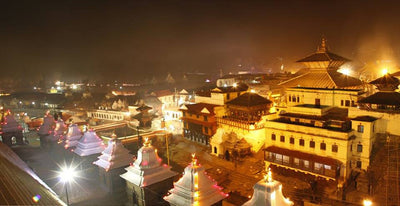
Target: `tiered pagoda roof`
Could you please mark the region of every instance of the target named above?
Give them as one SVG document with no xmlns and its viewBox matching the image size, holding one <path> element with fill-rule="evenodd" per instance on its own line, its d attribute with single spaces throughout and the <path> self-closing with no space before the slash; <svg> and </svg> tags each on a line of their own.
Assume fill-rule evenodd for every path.
<svg viewBox="0 0 400 206">
<path fill-rule="evenodd" d="M 89 129 L 91 130 L 86 131 L 83 136 L 79 141 L 75 150 L 74 151 L 77 155 L 82 156 L 87 156 L 100 153 L 104 150 L 104 146 L 105 147 L 101 138 L 99 138 L 93 129 Z"/>
<path fill-rule="evenodd" d="M 67 149 L 68 148 L 73 147 L 77 145 L 79 140 L 82 136 L 83 135 L 82 132 L 76 124 L 71 124 L 68 128 L 68 132 L 66 136 L 65 145 L 64 147 Z"/>
<path fill-rule="evenodd" d="M 55 123 L 55 121 L 52 115 L 48 114 L 50 113 L 48 112 L 47 111 L 43 119 L 43 123 L 40 127 L 38 131 L 38 134 L 41 135 L 48 135 L 53 131 Z"/>
<path fill-rule="evenodd" d="M 277 181 L 272 179 L 272 174 L 270 170 L 269 170 L 267 175 L 265 176 L 263 180 L 261 180 L 255 184 L 253 188 L 254 190 L 253 197 L 247 202 L 242 205 L 245 206 L 290 206 L 295 204 L 288 199 L 283 196 L 282 191 L 282 185 L 281 183 Z"/>
<path fill-rule="evenodd" d="M 400 83 L 400 80 L 388 73 L 381 77 L 370 82 L 369 83 L 374 85 L 378 87 L 378 92 L 363 99 L 358 102 L 358 103 L 365 104 L 365 103 L 369 104 L 386 105 L 399 106 L 400 104 L 400 93 L 399 93 L 395 91 Z"/>
<path fill-rule="evenodd" d="M 162 163 L 162 159 L 158 156 L 157 151 L 150 143 L 148 139 L 146 138 L 144 145 L 139 149 L 137 155 L 137 159 L 128 167 L 124 169 L 128 171 L 120 176 L 126 180 L 140 187 L 145 187 L 162 181 L 177 175 L 177 173 L 172 171 L 170 166 L 164 165 Z"/>
<path fill-rule="evenodd" d="M 107 148 L 103 151 L 101 156 L 98 157 L 98 160 L 93 163 L 94 164 L 105 169 L 107 171 L 129 165 L 133 157 L 130 153 L 123 145 L 121 141 L 122 140 L 119 140 L 115 134 L 113 134 L 111 139 L 108 144 Z"/>
<path fill-rule="evenodd" d="M 354 89 L 358 89 L 362 87 L 362 83 L 359 79 L 349 76 L 343 74 L 338 72 L 339 67 L 350 60 L 330 52 L 329 52 L 326 44 L 326 40 L 323 38 L 319 47 L 316 52 L 304 58 L 296 61 L 303 64 L 308 68 L 308 71 L 301 75 L 288 80 L 279 84 L 287 88 L 290 87 L 301 87 L 324 88 L 337 88 Z"/>
<path fill-rule="evenodd" d="M 271 101 L 255 93 L 249 92 L 247 92 L 232 100 L 226 103 L 226 104 L 230 105 L 234 105 L 248 107 L 263 105 L 267 105 L 272 103 Z"/>
<path fill-rule="evenodd" d="M 192 162 L 189 166 L 185 168 L 184 173 L 181 179 L 174 183 L 174 188 L 170 190 L 170 194 L 163 198 L 167 201 L 172 205 L 176 205 L 201 206 L 212 205 L 219 202 L 229 195 L 224 193 L 221 190 L 222 188 L 218 186 L 216 182 L 206 175 L 205 170 L 202 166 L 197 163 L 197 160 L 193 154 Z"/>
</svg>

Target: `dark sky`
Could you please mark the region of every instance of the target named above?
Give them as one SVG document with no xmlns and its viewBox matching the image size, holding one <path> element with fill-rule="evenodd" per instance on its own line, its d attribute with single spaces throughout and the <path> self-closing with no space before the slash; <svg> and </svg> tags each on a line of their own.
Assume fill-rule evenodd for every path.
<svg viewBox="0 0 400 206">
<path fill-rule="evenodd" d="M 278 69 L 280 62 L 279 58 L 283 58 L 283 63 L 289 67 L 296 60 L 315 51 L 322 35 L 326 37 L 331 50 L 336 53 L 354 60 L 371 61 L 381 58 L 397 61 L 399 57 L 400 35 L 400 8 L 395 1 L 388 2 L 384 1 L 247 1 L 218 0 L 212 1 L 104 1 L 100 0 L 86 1 L 82 0 L 78 1 L 5 0 L 0 2 L 0 66 L 2 73 L 1 78 L 10 77 L 15 78 L 28 77 L 34 79 L 46 78 L 105 79 L 123 78 L 130 80 L 155 76 L 166 76 L 167 72 L 177 73 L 185 71 L 190 72 L 217 72 L 221 69 L 226 72 L 240 64 L 247 68 L 255 66 L 257 70 L 265 71 L 269 68 Z"/>
</svg>

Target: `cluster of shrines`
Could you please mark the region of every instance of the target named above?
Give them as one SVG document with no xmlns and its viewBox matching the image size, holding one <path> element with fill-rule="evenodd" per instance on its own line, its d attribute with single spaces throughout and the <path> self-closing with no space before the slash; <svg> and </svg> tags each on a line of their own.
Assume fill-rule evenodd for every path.
<svg viewBox="0 0 400 206">
<path fill-rule="evenodd" d="M 279 98 L 272 101 L 265 97 L 259 95 L 245 85 L 235 83 L 234 86 L 218 87 L 208 92 L 197 93 L 195 104 L 189 104 L 181 106 L 183 127 L 183 136 L 190 140 L 210 146 L 212 154 L 228 160 L 232 160 L 252 152 L 258 152 L 263 148 L 266 167 L 270 166 L 283 168 L 337 182 L 339 189 L 356 173 L 365 173 L 368 169 L 373 157 L 373 151 L 377 146 L 377 137 L 392 135 L 400 135 L 400 128 L 396 125 L 400 115 L 400 95 L 398 91 L 399 79 L 389 73 L 367 84 L 356 78 L 338 72 L 339 68 L 349 60 L 333 53 L 328 50 L 325 39 L 321 43 L 316 52 L 298 61 L 306 67 L 303 74 L 280 83 Z"/>
<path fill-rule="evenodd" d="M 170 166 L 162 163 L 162 159 L 157 155 L 157 149 L 153 147 L 147 137 L 142 147 L 138 150 L 136 159 L 132 162 L 133 157 L 114 133 L 106 146 L 104 145 L 102 139 L 98 137 L 93 129 L 86 129 L 83 133 L 76 124 L 70 124 L 65 136 L 66 127 L 62 120 L 55 121 L 51 115 L 46 114 L 44 123 L 39 130 L 40 137 L 48 142 L 55 141 L 64 146 L 65 149 L 69 149 L 81 158 L 84 167 L 90 164 L 98 165 L 100 182 L 113 194 L 119 194 L 125 190 L 128 197 L 128 205 L 167 205 L 182 206 L 199 205 L 197 206 L 222 205 L 223 200 L 228 197 L 228 194 L 222 192 L 222 188 L 206 174 L 204 167 L 199 164 L 197 159 L 193 153 L 192 157 L 192 161 L 184 170 L 183 176 L 176 182 L 172 181 L 177 177 L 178 173 L 172 171 Z M 270 171 L 267 178 L 257 183 L 254 187 L 254 194 L 251 200 L 250 200 L 243 205 L 294 205 L 291 201 L 283 197 L 281 184 L 271 178 Z M 55 122 L 56 126 L 51 126 Z"/>
</svg>

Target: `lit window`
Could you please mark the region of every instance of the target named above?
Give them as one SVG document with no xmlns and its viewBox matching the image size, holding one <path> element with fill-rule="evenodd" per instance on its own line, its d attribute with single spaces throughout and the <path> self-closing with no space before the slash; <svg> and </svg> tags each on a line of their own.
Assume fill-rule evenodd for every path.
<svg viewBox="0 0 400 206">
<path fill-rule="evenodd" d="M 289 156 L 283 155 L 283 163 L 287 163 L 288 165 L 289 161 Z"/>
<path fill-rule="evenodd" d="M 329 165 L 324 165 L 324 168 L 327 170 L 331 170 L 333 168 Z"/>
<path fill-rule="evenodd" d="M 323 164 L 322 164 L 315 162 L 314 164 L 314 168 L 316 171 L 320 171 L 323 167 Z"/>
<path fill-rule="evenodd" d="M 293 161 L 293 163 L 297 166 L 299 166 L 300 162 L 298 158 L 294 158 Z"/>
<path fill-rule="evenodd" d="M 304 166 L 305 168 L 309 168 L 309 161 L 305 160 L 304 161 Z"/>
</svg>

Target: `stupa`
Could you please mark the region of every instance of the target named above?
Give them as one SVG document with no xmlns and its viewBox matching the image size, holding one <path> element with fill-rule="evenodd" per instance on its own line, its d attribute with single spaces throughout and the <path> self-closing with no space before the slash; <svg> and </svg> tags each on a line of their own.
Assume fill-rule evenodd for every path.
<svg viewBox="0 0 400 206">
<path fill-rule="evenodd" d="M 173 179 L 178 173 L 171 171 L 171 167 L 163 164 L 157 153 L 157 150 L 152 146 L 147 138 L 146 139 L 143 146 L 138 151 L 136 160 L 128 167 L 124 169 L 128 171 L 120 176 L 127 181 L 127 191 L 129 202 L 141 206 L 149 205 L 166 204 L 162 197 L 169 191 L 167 190 L 173 186 Z"/>
<path fill-rule="evenodd" d="M 79 141 L 74 152 L 75 153 L 80 156 L 87 156 L 100 153 L 104 150 L 104 145 L 102 139 L 98 137 L 93 129 L 89 129 L 89 130 L 85 132 L 81 139 Z"/>
<path fill-rule="evenodd" d="M 1 122 L 2 139 L 3 143 L 9 146 L 13 145 L 12 144 L 12 137 L 15 137 L 16 139 L 16 143 L 20 145 L 24 144 L 23 141 L 23 137 L 22 128 L 15 119 L 14 116 L 7 112 L 7 113 L 4 117 L 3 122 Z"/>
<path fill-rule="evenodd" d="M 65 143 L 64 147 L 67 149 L 71 147 L 75 147 L 78 143 L 79 140 L 82 136 L 83 135 L 82 132 L 76 124 L 72 124 L 68 127 L 68 131 L 65 139 Z"/>
<path fill-rule="evenodd" d="M 277 181 L 272 179 L 272 173 L 270 169 L 270 167 L 267 174 L 268 175 L 265 175 L 264 179 L 258 182 L 253 186 L 254 190 L 253 197 L 247 202 L 242 205 L 245 206 L 290 206 L 295 204 L 288 199 L 283 196 L 282 191 L 282 185 L 281 183 Z"/>
<path fill-rule="evenodd" d="M 55 121 L 52 115 L 49 114 L 49 111 L 47 111 L 43 119 L 43 122 L 41 126 L 39 127 L 38 134 L 40 137 L 40 143 L 41 147 L 46 147 L 47 145 L 47 141 L 46 137 L 51 134 L 55 126 Z"/>
<path fill-rule="evenodd" d="M 130 153 L 130 151 L 124 147 L 122 143 L 114 133 L 110 141 L 109 139 L 108 145 L 104 151 L 103 151 L 101 156 L 99 156 L 97 161 L 92 163 L 99 167 L 99 173 L 100 181 L 108 188 L 110 192 L 124 192 L 125 190 L 124 180 L 119 176 L 124 172 L 124 168 L 129 165 L 133 157 Z"/>
<path fill-rule="evenodd" d="M 174 183 L 174 188 L 169 191 L 170 194 L 164 198 L 170 205 L 177 206 L 203 206 L 218 205 L 222 205 L 222 200 L 229 196 L 221 191 L 222 188 L 218 186 L 216 182 L 206 175 L 205 170 L 200 164 L 198 164 L 194 154 L 193 153 L 191 164 L 185 168 L 184 173 L 181 179 Z"/>
</svg>

